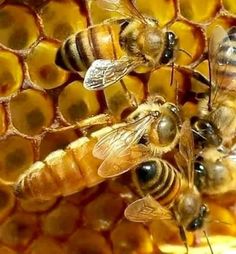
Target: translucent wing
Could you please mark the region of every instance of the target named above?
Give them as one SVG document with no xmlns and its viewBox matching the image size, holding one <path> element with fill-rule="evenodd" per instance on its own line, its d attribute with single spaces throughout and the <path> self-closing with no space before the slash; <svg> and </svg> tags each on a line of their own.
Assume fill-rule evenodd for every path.
<svg viewBox="0 0 236 254">
<path fill-rule="evenodd" d="M 115 83 L 134 69 L 139 65 L 142 63 L 138 60 L 136 59 L 124 58 L 126 57 L 116 60 L 107 60 L 103 59 L 95 60 L 87 71 L 85 75 L 84 82 L 84 87 L 89 90 L 101 90 Z"/>
<path fill-rule="evenodd" d="M 93 156 L 100 159 L 104 159 L 106 158 L 111 154 L 113 154 L 113 156 L 119 156 L 119 154 L 133 145 L 137 143 L 144 134 L 154 119 L 149 115 L 146 116 L 136 121 L 120 127 L 115 129 L 108 133 L 98 141 L 93 150 Z"/>
<path fill-rule="evenodd" d="M 127 219 L 131 221 L 138 222 L 147 222 L 151 220 L 160 219 L 170 220 L 173 219 L 172 213 L 166 208 L 162 206 L 153 198 L 149 195 L 148 195 L 143 198 L 138 200 L 137 200 L 129 205 L 125 210 L 124 214 Z"/>
<path fill-rule="evenodd" d="M 135 0 L 97 0 L 96 2 L 98 6 L 102 8 L 103 9 L 116 12 L 122 15 L 127 17 L 134 18 L 134 17 L 144 23 L 146 23 L 146 20 L 136 7 L 134 1 Z"/>
<path fill-rule="evenodd" d="M 186 120 L 182 125 L 180 133 L 179 146 L 179 153 L 182 157 L 182 159 L 177 157 L 175 158 L 179 159 L 176 161 L 179 166 L 181 166 L 182 170 L 186 171 L 185 174 L 185 175 L 187 178 L 189 185 L 191 186 L 193 185 L 194 175 L 193 165 L 194 151 L 194 140 L 192 131 L 191 126 L 189 120 Z M 186 167 L 183 166 L 183 161 L 185 161 L 186 165 Z"/>
<path fill-rule="evenodd" d="M 231 41 L 230 36 L 236 36 L 235 28 L 230 30 L 229 34 L 220 26 L 216 26 L 210 37 L 209 44 L 209 59 L 212 83 L 210 100 L 213 105 L 215 100 L 218 95 L 221 88 L 232 90 L 236 90 L 236 73 L 235 69 L 236 61 L 236 49 L 233 41 Z"/>
<path fill-rule="evenodd" d="M 147 150 L 145 146 L 141 145 L 135 145 L 126 150 L 121 151 L 119 155 L 118 156 L 113 154 L 114 153 L 111 154 L 103 161 L 98 170 L 98 175 L 99 175 L 104 178 L 114 177 L 124 173 L 133 168 L 138 164 L 147 159 L 149 155 Z"/>
</svg>

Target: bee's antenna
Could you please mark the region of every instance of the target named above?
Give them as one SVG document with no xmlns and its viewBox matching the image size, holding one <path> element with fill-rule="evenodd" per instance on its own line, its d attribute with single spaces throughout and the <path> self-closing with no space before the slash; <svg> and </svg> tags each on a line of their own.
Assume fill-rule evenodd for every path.
<svg viewBox="0 0 236 254">
<path fill-rule="evenodd" d="M 172 86 L 174 78 L 174 74 L 175 68 L 174 62 L 172 62 L 171 65 L 171 75 L 170 86 Z"/>
<path fill-rule="evenodd" d="M 203 232 L 206 238 L 208 245 L 210 249 L 211 254 L 214 254 L 212 247 L 210 243 L 209 239 L 205 230 L 203 230 Z"/>
<path fill-rule="evenodd" d="M 193 59 L 192 55 L 184 49 L 180 48 L 178 50 L 184 53 L 192 59 Z"/>
<path fill-rule="evenodd" d="M 208 110 L 211 111 L 212 109 L 212 104 L 211 106 L 212 100 L 212 74 L 211 65 L 209 57 L 209 54 L 208 57 L 208 62 L 209 78 L 209 86 L 210 84 L 209 89 L 210 90 L 209 93 L 208 106 Z"/>
</svg>

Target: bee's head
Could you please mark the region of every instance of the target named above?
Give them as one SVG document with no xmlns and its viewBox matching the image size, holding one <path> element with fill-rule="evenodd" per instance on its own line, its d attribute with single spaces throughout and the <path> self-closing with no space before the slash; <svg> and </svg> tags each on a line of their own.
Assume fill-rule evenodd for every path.
<svg viewBox="0 0 236 254">
<path fill-rule="evenodd" d="M 197 117 L 192 117 L 191 120 L 191 125 L 194 132 L 194 137 L 196 144 L 203 146 L 218 146 L 222 143 L 222 139 L 220 135 L 219 131 L 211 122 L 204 119 L 201 119 Z"/>
<path fill-rule="evenodd" d="M 176 53 L 178 49 L 178 41 L 179 41 L 177 37 L 173 32 L 169 31 L 165 33 L 165 38 L 164 49 L 161 56 L 160 60 L 160 64 L 167 64 L 173 61 L 176 55 Z"/>
</svg>

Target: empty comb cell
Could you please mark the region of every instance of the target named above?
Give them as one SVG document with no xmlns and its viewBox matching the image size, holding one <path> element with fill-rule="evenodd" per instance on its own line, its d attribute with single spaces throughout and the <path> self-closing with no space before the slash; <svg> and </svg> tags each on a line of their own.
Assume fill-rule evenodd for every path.
<svg viewBox="0 0 236 254">
<path fill-rule="evenodd" d="M 43 21 L 44 29 L 45 33 L 47 36 L 55 38 L 59 40 L 65 40 L 68 36 L 86 28 L 87 24 L 85 16 L 81 13 L 80 8 L 77 4 L 70 0 L 66 1 L 58 1 L 52 0 L 54 1 L 50 1 L 45 5 L 44 5 L 40 12 L 40 15 Z"/>
<path fill-rule="evenodd" d="M 17 55 L 5 50 L 0 50 L 0 67 L 1 65 L 0 74 L 0 95 L 1 97 L 5 97 L 11 95 L 17 91 L 21 86 L 24 78 L 21 63 Z"/>
<path fill-rule="evenodd" d="M 10 136 L 8 137 L 4 140 L 0 141 L 0 178 L 4 180 L 4 181 L 11 182 L 15 181 L 19 176 L 21 174 L 33 163 L 34 158 L 34 154 L 32 145 L 30 141 L 22 137 L 18 136 L 14 135 L 16 136 Z"/>
<path fill-rule="evenodd" d="M 199 23 L 209 22 L 217 13 L 220 10 L 221 6 L 220 0 L 209 0 L 205 2 L 204 3 L 204 11 L 202 11 L 203 5 L 203 4 L 202 0 L 188 1 L 190 0 L 179 0 L 180 4 L 180 11 L 183 16 L 189 20 Z"/>
<path fill-rule="evenodd" d="M 39 36 L 39 25 L 36 17 L 33 11 L 25 6 L 21 5 L 9 5 L 11 4 L 0 7 L 0 43 L 12 49 L 18 50 L 25 49 L 31 46 L 35 42 L 36 42 Z"/>
<path fill-rule="evenodd" d="M 27 246 L 32 239 L 37 230 L 37 220 L 35 215 L 19 212 L 21 213 L 16 213 L 8 218 L 1 226 L 0 229 L 0 238 L 1 242 L 11 247 L 22 247 L 20 248 Z"/>
<path fill-rule="evenodd" d="M 104 193 L 106 194 L 101 195 L 87 205 L 84 210 L 84 219 L 86 226 L 87 226 L 94 229 L 98 231 L 101 231 L 110 230 L 115 223 L 120 217 L 124 211 L 123 207 L 124 208 L 122 199 L 118 196 L 114 194 L 108 193 Z"/>
<path fill-rule="evenodd" d="M 77 222 L 79 218 L 79 212 L 76 206 L 73 205 L 69 203 L 61 203 L 52 211 L 46 215 L 42 216 L 42 229 L 45 235 L 46 235 L 54 237 L 64 237 L 69 235 L 75 230 Z"/>
<path fill-rule="evenodd" d="M 41 236 L 39 237 L 33 241 L 24 253 L 25 254 L 61 254 L 65 254 L 65 251 L 63 250 L 63 246 L 58 242 L 56 240 L 49 237 L 43 236 Z"/>
<path fill-rule="evenodd" d="M 86 90 L 83 86 L 82 82 L 78 81 L 74 81 L 66 86 L 63 90 L 59 96 L 58 106 L 59 106 L 60 111 L 65 119 L 69 122 L 71 123 L 75 123 L 75 122 L 98 113 L 100 109 L 100 106 L 95 92 Z"/>
<path fill-rule="evenodd" d="M 48 94 L 31 89 L 28 89 L 23 91 L 13 98 L 10 103 L 10 110 L 12 117 L 12 121 L 15 128 L 22 133 L 30 135 L 34 135 L 38 134 L 43 131 L 43 127 L 48 127 L 52 122 L 54 115 L 54 111 L 52 101 Z"/>
<path fill-rule="evenodd" d="M 26 60 L 28 67 L 29 74 L 32 82 L 36 85 L 42 88 L 47 89 L 51 89 L 59 86 L 65 83 L 68 77 L 68 73 L 59 68 L 55 63 L 55 59 L 56 53 L 58 46 L 58 44 L 52 42 L 46 41 L 42 41 L 31 51 Z"/>
</svg>

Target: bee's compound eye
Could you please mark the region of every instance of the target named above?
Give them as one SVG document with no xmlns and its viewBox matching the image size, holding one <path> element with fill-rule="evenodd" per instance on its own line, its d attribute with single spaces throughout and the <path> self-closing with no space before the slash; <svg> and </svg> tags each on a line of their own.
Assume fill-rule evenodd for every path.
<svg viewBox="0 0 236 254">
<path fill-rule="evenodd" d="M 157 169 L 157 163 L 154 161 L 148 161 L 141 163 L 136 169 L 136 171 L 137 177 L 140 182 L 145 183 L 151 180 L 155 177 Z"/>
<path fill-rule="evenodd" d="M 188 224 L 187 229 L 186 227 L 187 231 L 188 231 L 192 232 L 198 229 L 202 228 L 203 224 L 203 218 L 199 216 L 200 217 L 195 218 L 192 222 Z"/>
</svg>

